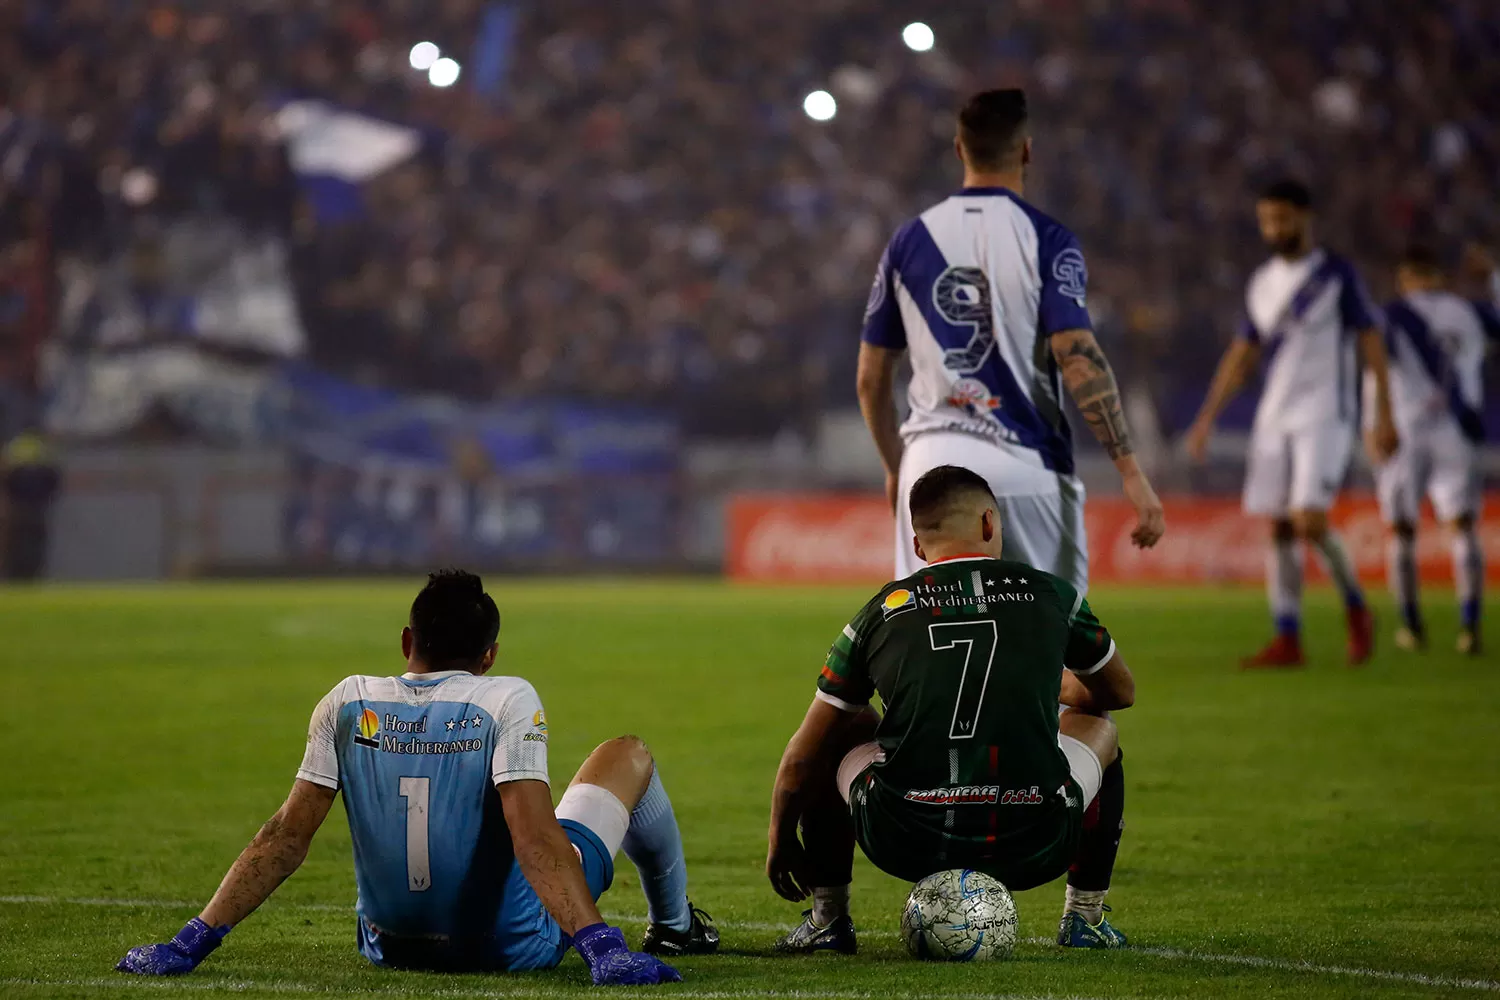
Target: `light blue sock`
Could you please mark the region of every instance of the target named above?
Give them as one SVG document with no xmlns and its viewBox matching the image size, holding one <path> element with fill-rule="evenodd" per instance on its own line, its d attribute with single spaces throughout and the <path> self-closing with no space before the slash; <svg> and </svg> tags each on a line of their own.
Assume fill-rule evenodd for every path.
<svg viewBox="0 0 1500 1000">
<path fill-rule="evenodd" d="M 679 931 L 687 931 L 692 922 L 687 899 L 687 874 L 682 841 L 671 803 L 660 780 L 658 772 L 654 769 L 647 790 L 631 814 L 629 827 L 623 842 L 624 852 L 637 869 L 647 901 L 649 921 Z"/>
</svg>

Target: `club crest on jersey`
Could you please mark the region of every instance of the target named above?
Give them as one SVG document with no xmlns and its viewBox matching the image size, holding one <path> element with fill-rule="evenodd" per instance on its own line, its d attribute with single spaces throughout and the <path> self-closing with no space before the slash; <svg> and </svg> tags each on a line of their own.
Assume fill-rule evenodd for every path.
<svg viewBox="0 0 1500 1000">
<path fill-rule="evenodd" d="M 378 715 L 370 709 L 366 709 L 361 714 L 358 725 L 359 733 L 353 736 L 353 743 L 367 747 L 378 748 L 379 744 L 377 737 L 380 730 L 380 720 Z"/>
<path fill-rule="evenodd" d="M 1058 284 L 1058 291 L 1065 296 L 1074 300 L 1081 308 L 1085 302 L 1087 274 L 1086 264 L 1083 255 L 1077 248 L 1066 248 L 1054 258 L 1052 266 L 1052 276 Z"/>
<path fill-rule="evenodd" d="M 951 388 L 947 400 L 948 404 L 956 408 L 965 409 L 976 415 L 987 415 L 1001 408 L 1003 402 L 998 398 L 991 395 L 987 386 L 977 378 L 964 377 L 957 380 Z"/>
<path fill-rule="evenodd" d="M 884 618 L 888 619 L 894 615 L 915 608 L 916 604 L 914 594 L 909 590 L 902 588 L 891 591 L 884 600 L 882 608 Z"/>
</svg>

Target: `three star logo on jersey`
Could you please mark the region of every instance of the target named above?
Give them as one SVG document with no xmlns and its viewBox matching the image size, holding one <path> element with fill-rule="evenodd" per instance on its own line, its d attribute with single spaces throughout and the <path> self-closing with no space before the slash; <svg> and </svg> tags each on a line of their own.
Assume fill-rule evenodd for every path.
<svg viewBox="0 0 1500 1000">
<path fill-rule="evenodd" d="M 377 738 L 380 728 L 380 718 L 373 710 L 365 709 L 359 719 L 359 733 L 353 736 L 353 740 L 356 744 L 377 749 L 379 745 Z"/>
<path fill-rule="evenodd" d="M 889 593 L 883 603 L 882 607 L 884 618 L 888 619 L 894 615 L 905 611 L 914 609 L 916 605 L 913 593 L 909 589 L 899 588 Z"/>
</svg>

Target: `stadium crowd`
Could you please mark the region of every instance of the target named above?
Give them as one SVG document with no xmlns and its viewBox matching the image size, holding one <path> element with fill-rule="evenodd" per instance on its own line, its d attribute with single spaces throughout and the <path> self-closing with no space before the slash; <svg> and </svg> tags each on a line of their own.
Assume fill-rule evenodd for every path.
<svg viewBox="0 0 1500 1000">
<path fill-rule="evenodd" d="M 1500 156 L 1500 9 L 1487 0 L 1438 0 L 1425 4 L 1300 0 L 1195 4 L 1182 0 L 1045 0 L 932 6 L 850 0 L 632 0 L 520 0 L 513 57 L 498 93 L 433 88 L 406 64 L 411 44 L 429 38 L 464 61 L 486 6 L 478 0 L 258 0 L 140 3 L 117 0 L 0 0 L 0 316 L 11 384 L 21 382 L 54 310 L 58 258 L 105 251 L 122 221 L 210 203 L 253 225 L 286 233 L 314 361 L 371 382 L 485 398 L 554 393 L 678 403 L 702 430 L 777 427 L 849 398 L 856 327 L 876 258 L 893 227 L 956 185 L 950 113 L 968 90 L 1022 84 L 1031 93 L 1037 150 L 1027 197 L 1078 232 L 1091 266 L 1091 307 L 1126 378 L 1147 381 L 1163 401 L 1185 392 L 1193 403 L 1235 317 L 1245 275 L 1262 255 L 1247 200 L 1261 180 L 1290 171 L 1314 184 L 1327 242 L 1353 255 L 1383 292 L 1394 253 L 1416 235 L 1455 250 L 1462 240 L 1500 238 L 1500 206 L 1492 186 Z M 325 225 L 303 205 L 272 117 L 278 100 L 309 94 L 423 129 L 424 154 L 372 182 L 360 217 Z M 919 12 L 934 26 L 938 47 L 924 54 L 903 47 L 899 28 Z M 839 98 L 839 116 L 823 124 L 802 114 L 802 95 L 822 86 Z"/>
</svg>

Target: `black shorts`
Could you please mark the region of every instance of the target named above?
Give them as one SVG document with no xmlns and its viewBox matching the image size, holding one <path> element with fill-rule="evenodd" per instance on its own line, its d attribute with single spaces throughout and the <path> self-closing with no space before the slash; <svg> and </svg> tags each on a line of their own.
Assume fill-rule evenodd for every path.
<svg viewBox="0 0 1500 1000">
<path fill-rule="evenodd" d="M 858 844 L 873 864 L 890 875 L 913 882 L 947 869 L 969 868 L 990 875 L 1015 892 L 1047 883 L 1067 872 L 1076 854 L 1083 818 L 1082 792 L 1071 778 L 1066 779 L 1064 796 L 1051 796 L 1041 805 L 963 805 L 947 807 L 907 801 L 900 792 L 889 789 L 865 772 L 853 784 L 850 807 Z M 951 827 L 947 822 L 949 813 L 955 818 Z"/>
</svg>

